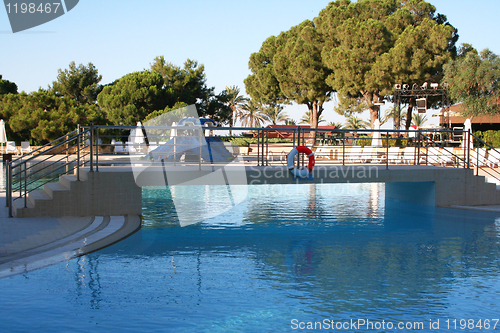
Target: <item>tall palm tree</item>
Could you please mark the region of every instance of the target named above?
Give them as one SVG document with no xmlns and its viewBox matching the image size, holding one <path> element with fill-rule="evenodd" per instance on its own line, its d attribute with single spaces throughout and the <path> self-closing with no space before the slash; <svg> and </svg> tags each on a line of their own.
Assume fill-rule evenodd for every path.
<svg viewBox="0 0 500 333">
<path fill-rule="evenodd" d="M 342 129 L 343 128 L 343 124 L 339 122 L 328 122 L 327 126 L 334 126 L 338 129 Z"/>
<path fill-rule="evenodd" d="M 362 119 L 353 115 L 348 118 L 346 123 L 345 124 L 345 128 L 354 129 L 364 129 L 371 126 L 369 122 Z"/>
<path fill-rule="evenodd" d="M 227 85 L 225 89 L 228 99 L 227 105 L 231 108 L 232 114 L 230 120 L 230 127 L 233 127 L 240 115 L 242 106 L 248 101 L 248 98 L 243 97 L 240 93 L 240 88 L 234 85 L 227 88 Z"/>
<path fill-rule="evenodd" d="M 419 128 L 424 125 L 427 121 L 427 119 L 426 115 L 422 115 L 418 113 L 414 113 L 412 116 L 412 124 L 416 126 Z"/>
<path fill-rule="evenodd" d="M 384 115 L 381 119 L 381 124 L 385 124 L 388 120 L 393 119 L 394 129 L 399 129 L 401 123 L 405 123 L 406 119 L 406 110 L 403 108 L 400 115 L 399 124 L 398 123 L 398 111 L 396 106 L 394 106 L 387 109 Z"/>
<path fill-rule="evenodd" d="M 240 118 L 243 126 L 248 127 L 260 127 L 268 119 L 265 115 L 261 110 L 262 108 L 260 104 L 253 101 L 254 100 L 248 100 L 250 101 L 242 106 Z"/>
<path fill-rule="evenodd" d="M 286 122 L 289 118 L 286 112 L 283 111 L 283 107 L 278 105 L 279 106 L 268 106 L 263 109 L 264 114 L 273 125 L 277 125 L 280 122 Z"/>
<path fill-rule="evenodd" d="M 299 124 L 310 124 L 310 111 L 306 111 L 302 117 L 299 122 Z M 320 116 L 318 120 L 318 124 L 326 121 L 323 116 Z"/>
</svg>

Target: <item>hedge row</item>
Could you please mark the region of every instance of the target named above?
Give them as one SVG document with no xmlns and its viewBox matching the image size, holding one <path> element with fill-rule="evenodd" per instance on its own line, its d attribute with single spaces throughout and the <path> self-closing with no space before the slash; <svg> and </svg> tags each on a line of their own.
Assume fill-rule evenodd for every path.
<svg viewBox="0 0 500 333">
<path fill-rule="evenodd" d="M 496 148 L 500 148 L 500 131 L 490 130 L 486 131 L 477 131 L 473 133 L 476 136 L 488 144 Z M 481 146 L 483 145 L 478 143 L 480 142 L 475 142 L 473 143 L 477 146 Z"/>
<path fill-rule="evenodd" d="M 231 142 L 231 144 L 239 146 L 248 146 L 251 144 L 258 144 L 257 139 L 259 138 L 249 138 L 229 137 L 221 137 L 222 140 L 226 142 Z M 268 141 L 270 143 L 291 143 L 292 141 L 293 140 L 278 138 L 269 138 Z"/>
</svg>

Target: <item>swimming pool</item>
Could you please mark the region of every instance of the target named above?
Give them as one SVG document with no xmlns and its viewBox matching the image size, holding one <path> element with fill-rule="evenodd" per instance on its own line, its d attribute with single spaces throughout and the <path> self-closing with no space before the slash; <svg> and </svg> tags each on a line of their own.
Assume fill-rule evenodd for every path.
<svg viewBox="0 0 500 333">
<path fill-rule="evenodd" d="M 181 228 L 176 220 L 175 209 L 169 204 L 170 190 L 143 189 L 144 222 L 142 230 L 123 241 L 102 250 L 71 261 L 22 275 L 0 280 L 0 331 L 108 332 L 301 332 L 320 331 L 328 331 L 339 322 L 346 331 L 363 331 L 370 327 L 358 325 L 364 321 L 373 325 L 373 331 L 396 331 L 398 324 L 418 326 L 421 322 L 425 332 L 460 329 L 462 319 L 475 321 L 469 332 L 484 332 L 476 326 L 487 319 L 491 331 L 500 311 L 500 219 L 498 214 L 420 206 L 384 199 L 384 184 L 333 184 L 329 185 L 256 185 L 249 188 L 247 199 L 232 210 L 198 224 Z M 187 192 L 176 188 L 176 195 L 185 195 L 202 200 L 208 188 L 200 186 Z M 211 188 L 211 195 L 216 195 L 218 188 Z"/>
</svg>

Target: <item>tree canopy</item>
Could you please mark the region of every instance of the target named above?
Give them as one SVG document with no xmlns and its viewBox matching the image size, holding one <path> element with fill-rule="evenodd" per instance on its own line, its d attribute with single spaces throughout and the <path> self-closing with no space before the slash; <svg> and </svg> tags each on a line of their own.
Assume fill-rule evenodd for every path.
<svg viewBox="0 0 500 333">
<path fill-rule="evenodd" d="M 215 88 L 206 86 L 206 77 L 204 65 L 194 60 L 188 59 L 184 62 L 183 67 L 177 66 L 165 60 L 164 56 L 160 56 L 155 58 L 151 66 L 151 70 L 160 74 L 164 81 L 163 87 L 165 107 L 172 107 L 177 103 L 183 102 L 188 105 L 195 104 L 200 116 L 207 116 L 221 123 L 225 124 L 230 123 L 232 113 L 230 108 L 227 104 L 230 96 L 224 91 L 217 95 L 214 92 Z"/>
<path fill-rule="evenodd" d="M 283 111 L 283 107 L 278 105 L 279 106 L 268 106 L 264 107 L 262 111 L 265 116 L 266 116 L 267 120 L 271 122 L 274 126 L 282 122 L 285 122 L 290 119 L 287 113 Z"/>
<path fill-rule="evenodd" d="M 59 69 L 58 72 L 57 80 L 53 82 L 52 89 L 57 95 L 69 99 L 67 98 L 73 99 L 79 103 L 95 104 L 97 101 L 97 97 L 103 87 L 99 84 L 102 78 L 95 66 L 91 62 L 85 67 L 82 63 L 77 67 L 74 61 L 69 64 L 69 69 L 63 70 Z"/>
<path fill-rule="evenodd" d="M 20 142 L 32 138 L 32 144 L 45 143 L 61 136 L 75 129 L 77 124 L 88 125 L 92 122 L 97 124 L 114 124 L 135 125 L 137 121 L 142 121 L 189 104 L 195 104 L 201 116 L 207 116 L 225 125 L 230 121 L 232 112 L 229 101 L 231 97 L 226 89 L 216 96 L 213 87 L 207 87 L 204 66 L 193 60 L 187 59 L 182 68 L 166 62 L 163 56 L 155 58 L 151 69 L 128 74 L 104 87 L 99 84 L 102 78 L 93 64 L 84 65 L 71 62 L 68 69 L 59 69 L 57 78 L 48 90 L 42 89 L 36 92 L 17 94 L 17 85 L 0 77 L 0 117 L 6 121 L 8 138 Z"/>
<path fill-rule="evenodd" d="M 6 129 L 9 140 L 22 141 L 32 139 L 32 142 L 39 143 L 50 141 L 58 138 L 65 134 L 74 130 L 78 124 L 88 125 L 92 122 L 101 124 L 104 120 L 104 116 L 96 104 L 80 104 L 71 99 L 64 99 L 56 95 L 51 91 L 40 90 L 29 94 L 24 93 L 18 94 L 8 94 L 1 100 L 0 107 L 0 116 L 8 123 Z"/>
<path fill-rule="evenodd" d="M 373 103 L 392 93 L 392 87 L 395 83 L 408 82 L 421 84 L 428 80 L 438 80 L 442 74 L 442 65 L 456 53 L 455 44 L 458 37 L 456 30 L 447 22 L 445 16 L 435 13 L 435 7 L 422 0 L 359 0 L 355 2 L 348 0 L 338 0 L 329 4 L 314 21 L 325 42 L 322 54 L 324 63 L 332 72 L 326 81 L 340 94 L 353 97 L 362 96 L 370 109 L 371 124 L 378 118 L 379 107 Z"/>
<path fill-rule="evenodd" d="M 9 140 L 20 141 L 29 140 L 36 144 L 54 140 L 75 129 L 79 125 L 88 125 L 92 122 L 99 123 L 105 123 L 105 117 L 96 102 L 97 93 L 100 89 L 99 82 L 101 78 L 98 74 L 96 69 L 90 62 L 87 67 L 82 65 L 77 66 L 72 61 L 69 70 L 58 70 L 58 80 L 53 82 L 53 87 L 48 90 L 40 89 L 29 94 L 24 93 L 18 94 L 16 84 L 0 79 L 0 91 L 7 91 L 7 94 L 0 94 L 0 117 L 6 121 L 6 130 Z"/>
<path fill-rule="evenodd" d="M 114 124 L 133 125 L 142 120 L 150 113 L 157 110 L 162 110 L 166 107 L 165 103 L 163 86 L 164 82 L 163 78 L 158 72 L 154 71 L 144 70 L 144 71 L 127 74 L 110 85 L 106 86 L 98 96 L 98 103 L 106 114 L 109 121 Z"/>
<path fill-rule="evenodd" d="M 324 102 L 328 101 L 332 92 L 332 88 L 325 81 L 330 72 L 324 65 L 321 56 L 323 45 L 322 38 L 312 21 L 307 20 L 276 37 L 272 36 L 264 42 L 259 52 L 251 55 L 249 66 L 252 72 L 245 81 L 247 92 L 253 99 L 260 103 L 275 106 L 281 103 L 289 103 L 293 102 L 307 105 L 310 116 L 311 127 L 316 128 L 323 109 Z"/>
<path fill-rule="evenodd" d="M 273 105 L 294 102 L 308 106 L 312 127 L 316 127 L 324 105 L 334 91 L 344 100 L 349 116 L 353 110 L 352 106 L 366 105 L 369 110 L 372 124 L 379 116 L 379 107 L 376 103 L 392 93 L 392 88 L 395 83 L 408 82 L 420 84 L 429 80 L 439 82 L 443 74 L 442 65 L 456 55 L 457 30 L 448 23 L 445 16 L 437 13 L 435 7 L 423 0 L 339 0 L 331 2 L 313 21 L 305 21 L 276 36 L 271 36 L 264 41 L 259 51 L 250 56 L 249 67 L 252 73 L 245 80 L 247 92 L 253 99 L 261 103 Z"/>
<path fill-rule="evenodd" d="M 252 73 L 244 80 L 246 91 L 251 97 L 252 99 L 260 103 L 270 105 L 276 105 L 286 103 L 286 98 L 281 91 L 278 79 L 277 79 L 274 68 L 274 57 L 276 53 L 276 36 L 271 36 L 264 41 L 259 51 L 251 54 L 249 62 L 249 67 Z"/>
<path fill-rule="evenodd" d="M 0 96 L 8 93 L 17 94 L 18 92 L 18 88 L 16 84 L 7 80 L 2 79 L 2 75 L 0 75 Z"/>
<path fill-rule="evenodd" d="M 344 125 L 345 128 L 354 129 L 364 129 L 370 126 L 370 123 L 354 115 L 351 115 L 351 116 L 347 118 L 346 122 Z"/>
<path fill-rule="evenodd" d="M 260 127 L 264 122 L 268 120 L 267 116 L 263 113 L 262 109 L 262 105 L 257 102 L 251 99 L 248 103 L 242 106 L 242 112 L 240 118 L 243 126 L 252 127 Z"/>
<path fill-rule="evenodd" d="M 229 125 L 230 127 L 234 126 L 237 120 L 241 114 L 241 109 L 244 104 L 249 100 L 245 97 L 240 94 L 240 88 L 234 85 L 229 87 L 226 86 L 225 91 L 227 95 L 227 105 L 231 110 L 231 115 L 229 121 Z"/>
<path fill-rule="evenodd" d="M 448 83 L 450 95 L 454 101 L 464 103 L 464 113 L 469 116 L 484 114 L 495 114 L 500 113 L 500 60 L 499 56 L 486 49 L 479 54 L 476 50 L 472 49 L 466 45 L 466 49 L 461 50 L 460 56 L 456 59 L 445 65 L 445 71 L 444 82 Z"/>
</svg>

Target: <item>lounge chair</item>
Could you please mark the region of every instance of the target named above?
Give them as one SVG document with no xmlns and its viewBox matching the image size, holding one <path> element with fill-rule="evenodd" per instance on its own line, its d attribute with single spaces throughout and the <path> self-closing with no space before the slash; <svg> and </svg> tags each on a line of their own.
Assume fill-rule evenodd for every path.
<svg viewBox="0 0 500 333">
<path fill-rule="evenodd" d="M 447 166 L 445 165 L 450 164 L 454 165 L 456 163 L 455 156 L 453 153 L 453 148 L 442 148 L 441 150 L 440 148 L 441 155 L 440 153 L 439 159 L 442 166 Z"/>
<path fill-rule="evenodd" d="M 385 163 L 387 156 L 384 154 L 386 150 L 384 148 L 384 153 L 378 150 L 378 147 L 373 147 L 371 159 L 371 163 L 379 163 L 377 164 Z"/>
<path fill-rule="evenodd" d="M 138 153 L 137 152 L 137 148 L 135 146 L 134 142 L 129 142 L 131 141 L 127 142 L 126 141 L 126 146 L 125 148 L 127 153 L 132 154 Z"/>
<path fill-rule="evenodd" d="M 113 152 L 115 153 L 113 154 L 122 153 L 126 153 L 127 151 L 125 150 L 123 142 L 117 142 L 113 139 L 112 138 L 111 144 L 114 148 Z"/>
<path fill-rule="evenodd" d="M 405 147 L 403 152 L 402 161 L 407 163 L 408 164 L 409 164 L 415 160 L 415 148 L 413 147 Z"/>
<path fill-rule="evenodd" d="M 361 161 L 362 146 L 352 146 L 347 157 L 347 161 L 351 163 L 355 163 L 357 161 Z"/>
<path fill-rule="evenodd" d="M 420 150 L 420 156 L 418 156 L 418 152 L 415 147 L 405 147 L 404 151 L 403 152 L 402 161 L 408 163 L 406 164 L 411 164 L 416 162 L 418 157 L 419 159 L 419 163 L 425 163 L 426 160 L 424 155 L 423 154 L 423 150 Z"/>
<path fill-rule="evenodd" d="M 491 149 L 488 153 L 487 164 L 489 167 L 494 168 L 495 166 L 499 167 L 500 165 L 500 151 L 499 151 L 495 149 Z"/>
<path fill-rule="evenodd" d="M 315 157 L 318 159 L 322 158 L 331 159 L 332 159 L 333 148 L 332 147 L 324 146 L 319 146 L 315 153 Z"/>
<path fill-rule="evenodd" d="M 17 149 L 14 141 L 7 141 L 6 146 L 6 154 L 18 154 L 18 150 Z"/>
<path fill-rule="evenodd" d="M 456 164 L 456 157 L 453 152 L 453 148 L 428 147 L 427 150 L 427 157 L 428 163 L 444 166 L 451 164 L 453 165 Z"/>
<path fill-rule="evenodd" d="M 22 141 L 21 144 L 20 152 L 22 156 L 25 153 L 30 153 L 32 150 L 28 141 Z"/>
<path fill-rule="evenodd" d="M 267 160 L 270 162 L 276 161 L 280 161 L 282 162 L 286 160 L 286 154 L 283 150 L 281 153 L 277 152 L 269 151 L 268 153 Z M 284 164 L 283 162 L 282 164 Z"/>
<path fill-rule="evenodd" d="M 440 159 L 440 151 L 439 147 L 428 147 L 427 150 L 427 159 L 428 163 L 433 164 L 441 164 Z"/>
<path fill-rule="evenodd" d="M 487 163 L 486 153 L 486 149 L 484 148 L 477 148 L 473 153 L 472 150 L 470 156 L 472 164 L 476 165 L 480 167 L 486 165 Z"/>
<path fill-rule="evenodd" d="M 398 164 L 402 162 L 402 156 L 399 155 L 399 147 L 392 146 L 394 147 L 389 147 L 388 153 L 389 163 L 394 163 Z"/>
<path fill-rule="evenodd" d="M 382 156 L 378 156 L 378 152 L 377 147 L 371 146 L 364 146 L 362 152 L 360 156 L 360 159 L 362 163 L 382 163 L 385 161 L 386 157 L 385 155 Z"/>
<path fill-rule="evenodd" d="M 373 153 L 373 146 L 364 146 L 361 154 L 360 157 L 361 162 L 364 163 L 371 162 Z"/>
</svg>

